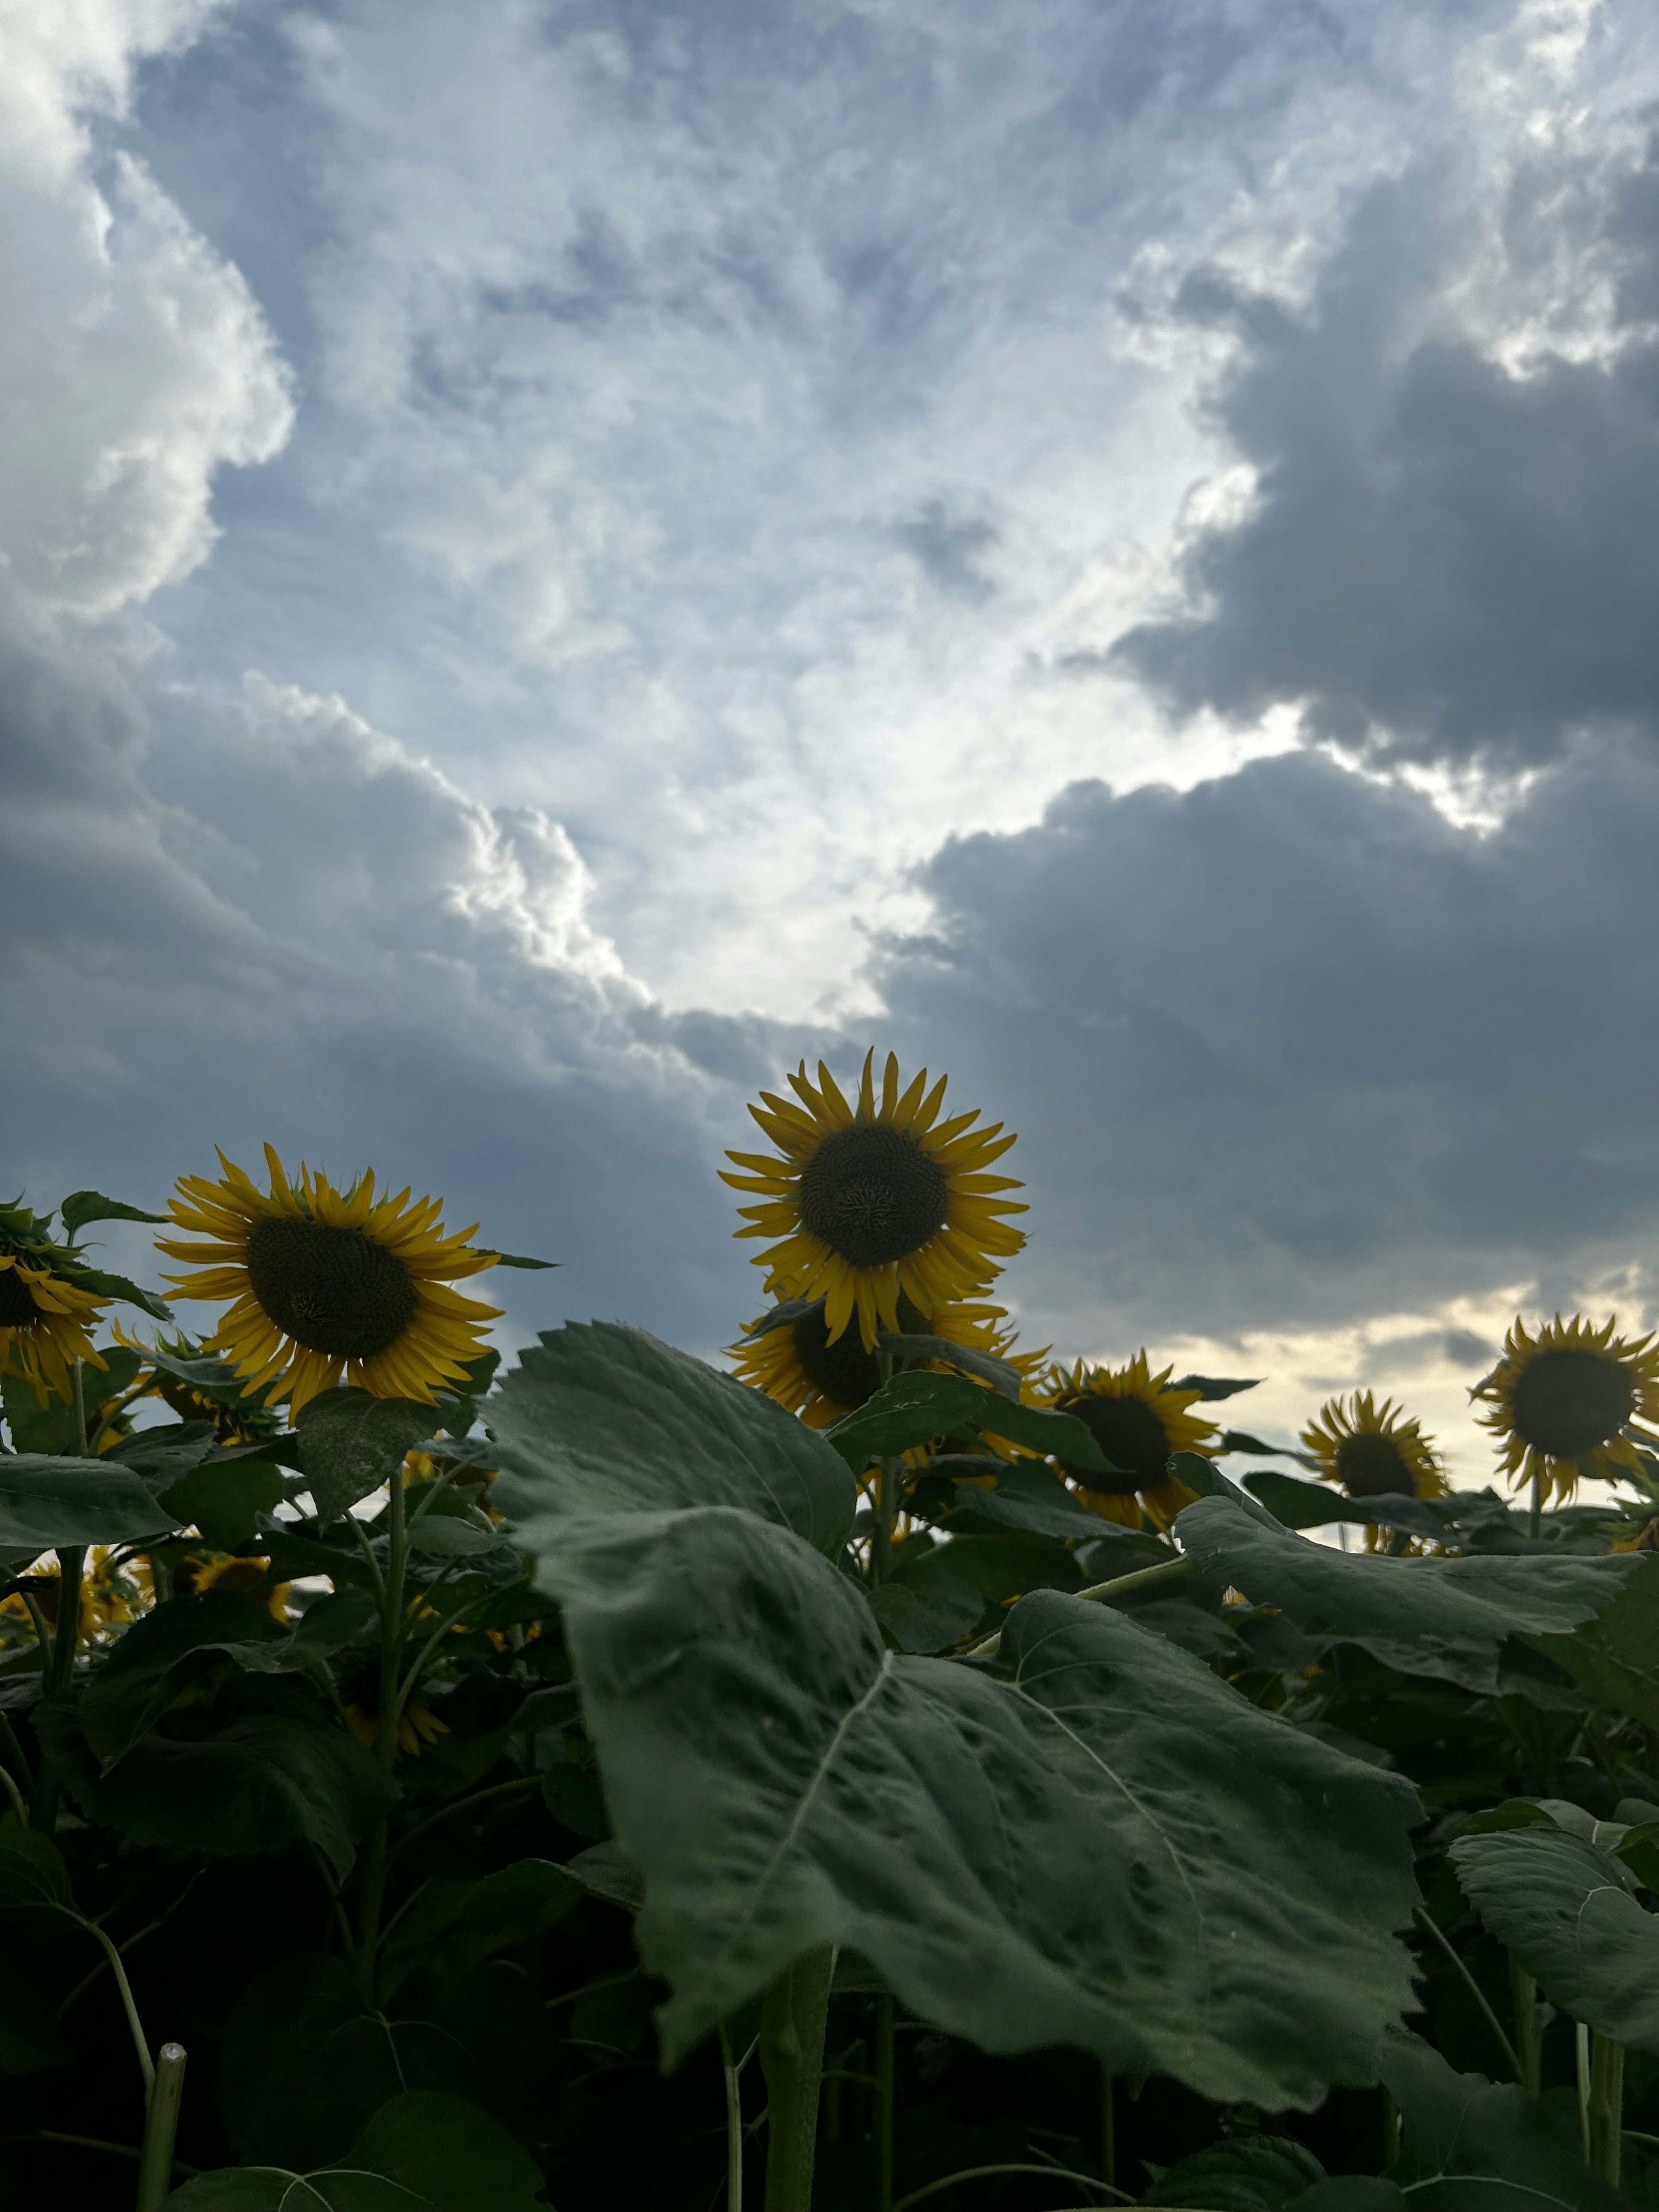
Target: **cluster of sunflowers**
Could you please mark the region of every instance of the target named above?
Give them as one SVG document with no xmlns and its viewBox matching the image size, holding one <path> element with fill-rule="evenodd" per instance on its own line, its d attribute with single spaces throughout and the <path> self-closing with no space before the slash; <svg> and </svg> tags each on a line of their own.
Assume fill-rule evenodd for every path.
<svg viewBox="0 0 1659 2212">
<path fill-rule="evenodd" d="M 730 1350 L 739 1376 L 822 1429 L 866 1405 L 920 1338 L 994 1356 L 1017 1370 L 1024 1402 L 1073 1414 L 1090 1429 L 1111 1472 L 1060 1464 L 1060 1472 L 1079 1498 L 1106 1521 L 1167 1528 L 1195 1494 L 1167 1470 L 1176 1453 L 1214 1457 L 1231 1446 L 1229 1435 L 1193 1408 L 1217 1391 L 1201 1377 L 1175 1378 L 1172 1364 L 1153 1372 L 1144 1348 L 1122 1364 L 1050 1362 L 1048 1348 L 1021 1352 L 1004 1307 L 984 1302 L 1005 1262 L 1025 1241 L 1006 1217 L 1026 1210 L 1008 1195 L 1023 1186 L 991 1169 L 1016 1141 L 999 1123 L 976 1128 L 976 1111 L 941 1119 L 945 1080 L 928 1087 L 926 1070 L 902 1089 L 896 1058 L 888 1056 L 878 1098 L 871 1054 L 851 1103 L 821 1062 L 815 1086 L 803 1065 L 789 1079 L 793 1100 L 767 1092 L 750 1110 L 777 1154 L 730 1153 L 729 1185 L 758 1194 L 737 1236 L 771 1240 L 758 1260 L 775 1303 Z M 1659 1419 L 1659 1345 L 1559 1316 L 1533 1335 L 1517 1317 L 1496 1369 L 1474 1388 L 1510 1481 L 1531 1486 L 1535 1503 L 1571 1500 L 1581 1480 L 1642 1473 L 1644 1450 L 1659 1450 L 1659 1439 L 1639 1425 Z M 1367 1390 L 1327 1400 L 1299 1437 L 1305 1465 L 1356 1499 L 1445 1495 L 1443 1456 L 1415 1417 Z M 1382 1525 L 1368 1532 L 1374 1547 L 1394 1540 Z"/>
</svg>

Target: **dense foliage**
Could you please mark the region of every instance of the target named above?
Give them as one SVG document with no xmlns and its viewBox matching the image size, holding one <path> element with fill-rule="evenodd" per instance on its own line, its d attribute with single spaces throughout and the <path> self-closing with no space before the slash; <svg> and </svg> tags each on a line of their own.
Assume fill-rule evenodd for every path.
<svg viewBox="0 0 1659 2212">
<path fill-rule="evenodd" d="M 1364 1493 L 1256 1467 L 1265 1448 L 1232 1430 L 1152 1471 L 1179 1510 L 1102 1516 L 1097 1499 L 1127 1496 L 1077 1374 L 1047 1395 L 994 1350 L 877 1324 L 865 1401 L 824 1427 L 638 1330 L 602 1323 L 550 1330 L 501 1376 L 493 1352 L 458 1362 L 424 1400 L 338 1382 L 302 1398 L 182 1338 L 63 1348 L 14 1285 L 0 1474 L 0 2204 L 130 2203 L 191 2212 L 508 2212 L 519 2206 L 785 2212 L 1044 2212 L 1110 2203 L 1297 2212 L 1607 2212 L 1659 2189 L 1659 1461 L 1625 1449 L 1606 1500 L 1516 1510 L 1493 1492 Z M 0 1229 L 19 1284 L 80 1285 L 76 1328 L 113 1299 L 171 1319 L 150 1292 L 88 1267 L 77 1239 L 91 1222 L 136 1211 L 82 1192 L 52 1219 L 10 1210 Z M 1182 1417 L 1249 1386 L 1193 1376 L 1168 1390 Z M 1346 1522 L 1372 1549 L 1316 1540 Z"/>
</svg>

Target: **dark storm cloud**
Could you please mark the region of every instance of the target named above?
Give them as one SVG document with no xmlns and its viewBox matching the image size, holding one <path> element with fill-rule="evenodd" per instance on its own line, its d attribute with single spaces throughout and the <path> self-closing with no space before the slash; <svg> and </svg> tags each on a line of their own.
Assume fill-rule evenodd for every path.
<svg viewBox="0 0 1659 2212">
<path fill-rule="evenodd" d="M 1650 949 L 1659 924 L 1659 761 L 1632 747 L 1584 746 L 1540 778 L 1504 829 L 1485 838 L 1449 826 L 1424 799 L 1354 776 L 1314 754 L 1265 760 L 1186 793 L 1074 786 L 1029 831 L 952 842 L 924 872 L 939 907 L 935 933 L 889 945 L 880 976 L 911 1053 L 956 1069 L 959 1087 L 1023 1133 L 1016 1160 L 1030 1182 L 1032 1246 L 1014 1273 L 1042 1334 L 1210 1332 L 1365 1316 L 1504 1280 L 1567 1281 L 1577 1267 L 1647 1262 L 1659 1224 L 1658 1068 Z"/>
<path fill-rule="evenodd" d="M 1301 313 L 1247 295 L 1212 270 L 1190 277 L 1177 304 L 1188 320 L 1236 331 L 1240 354 L 1213 399 L 1220 427 L 1259 479 L 1249 514 L 1200 532 L 1181 568 L 1188 611 L 1130 630 L 1114 655 L 1182 714 L 1206 706 L 1243 721 L 1281 702 L 1304 702 L 1309 732 L 1384 757 L 1514 768 L 1550 758 L 1575 727 L 1659 727 L 1659 138 L 1641 161 L 1576 184 L 1522 173 L 1504 212 L 1508 276 L 1539 307 L 1567 259 L 1573 283 L 1606 270 L 1612 285 L 1612 348 L 1589 360 L 1545 350 L 1515 375 L 1468 337 L 1420 330 L 1469 249 L 1445 170 L 1422 171 L 1370 192 Z"/>
</svg>

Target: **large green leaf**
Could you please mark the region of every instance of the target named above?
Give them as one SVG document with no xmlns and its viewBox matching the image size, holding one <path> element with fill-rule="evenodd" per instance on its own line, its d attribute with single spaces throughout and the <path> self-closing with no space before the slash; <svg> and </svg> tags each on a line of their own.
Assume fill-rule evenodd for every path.
<svg viewBox="0 0 1659 2212">
<path fill-rule="evenodd" d="M 287 1494 L 283 1476 L 273 1462 L 261 1456 L 198 1464 L 169 1486 L 162 1494 L 168 1510 L 181 1523 L 195 1526 L 211 1549 L 231 1551 L 254 1534 L 259 1513 L 270 1511 Z"/>
<path fill-rule="evenodd" d="M 158 1494 L 199 1465 L 217 1445 L 217 1431 L 210 1421 L 191 1421 L 165 1424 L 142 1429 L 114 1443 L 108 1451 L 100 1455 L 104 1463 L 119 1463 L 139 1474 Z"/>
<path fill-rule="evenodd" d="M 530 1943 L 566 1917 L 581 1897 L 585 1885 L 562 1867 L 543 1859 L 524 1859 L 499 1867 L 479 1881 L 429 1881 L 414 1907 L 404 1916 L 380 1963 L 377 1978 L 383 1998 L 412 1972 L 422 1970 L 455 1979 L 507 1946 Z"/>
<path fill-rule="evenodd" d="M 69 1194 L 58 1208 L 65 1234 L 71 1243 L 78 1241 L 78 1231 L 93 1224 L 116 1219 L 151 1224 L 164 1224 L 169 1217 L 153 1214 L 93 1190 L 82 1190 Z"/>
<path fill-rule="evenodd" d="M 21 1906 L 72 1906 L 73 1901 L 69 1873 L 56 1844 L 41 1832 L 8 1825 L 0 1826 L 0 1909 Z"/>
<path fill-rule="evenodd" d="M 1181 1513 L 1175 1525 L 1176 1538 L 1207 1575 L 1237 1588 L 1255 1603 L 1275 1605 L 1304 1627 L 1352 1635 L 1468 1645 L 1495 1644 L 1513 1632 L 1565 1631 L 1589 1619 L 1614 1599 L 1638 1562 L 1632 1557 L 1409 1559 L 1375 1554 L 1346 1554 L 1255 1521 L 1228 1498 L 1203 1498 Z"/>
<path fill-rule="evenodd" d="M 429 1435 L 434 1409 L 417 1401 L 374 1396 L 360 1389 L 343 1386 L 319 1395 L 303 1407 L 296 1425 L 301 1462 L 321 1525 L 342 1516 L 354 1504 L 390 1482 L 398 1473 L 408 1451 Z"/>
<path fill-rule="evenodd" d="M 179 1524 L 131 1468 L 102 1461 L 23 1454 L 0 1457 L 0 1547 L 33 1553 L 61 1547 L 137 1541 L 166 1532 Z"/>
<path fill-rule="evenodd" d="M 1629 1893 L 1626 1872 L 1586 1838 L 1540 1824 L 1462 1837 L 1449 1846 L 1461 1884 L 1486 1927 L 1535 1978 L 1552 2002 L 1619 2042 L 1659 2052 L 1659 1918 L 1644 1910 Z"/>
<path fill-rule="evenodd" d="M 1418 1816 L 1414 1794 L 1400 1780 L 1344 1759 L 1250 1705 L 1194 1659 L 1109 1608 L 1041 1592 L 1008 1613 L 994 1665 L 913 1658 L 886 1652 L 860 1589 L 789 1534 L 743 1514 L 718 1510 L 565 1523 L 540 1572 L 559 1597 L 618 1840 L 646 1875 L 641 1952 L 673 1991 L 659 2021 L 669 2054 L 684 2053 L 805 1951 L 834 1944 L 858 1950 L 918 2014 L 994 2051 L 1074 2042 L 1127 2074 L 1169 2073 L 1218 2099 L 1310 2106 L 1332 2079 L 1365 2080 L 1379 2034 L 1413 2000 L 1407 1957 L 1394 1935 L 1414 1902 L 1406 1832 Z"/>
<path fill-rule="evenodd" d="M 1537 1637 L 1534 1646 L 1563 1668 L 1583 1689 L 1620 1707 L 1650 1729 L 1659 1729 L 1659 1558 L 1639 1554 L 1639 1570 L 1628 1579 L 1612 1604 L 1574 1635 Z"/>
<path fill-rule="evenodd" d="M 1073 1415 L 1019 1404 L 962 1376 L 911 1370 L 893 1376 L 862 1407 L 843 1417 L 824 1433 L 851 1468 L 860 1470 L 873 1458 L 895 1456 L 939 1437 L 964 1430 L 1002 1437 L 1040 1455 L 1061 1456 L 1069 1465 L 1097 1473 L 1113 1472 L 1090 1430 Z"/>
<path fill-rule="evenodd" d="M 1243 1478 L 1243 1486 L 1284 1525 L 1294 1530 L 1339 1522 L 1382 1526 L 1441 1541 L 1447 1533 L 1447 1521 L 1424 1501 L 1402 1496 L 1352 1498 L 1331 1486 L 1289 1476 L 1271 1468 L 1248 1471 Z"/>
<path fill-rule="evenodd" d="M 219 2169 L 187 2182 L 164 2200 L 170 2212 L 544 2212 L 541 2171 L 508 2134 L 477 2106 L 434 2090 L 413 2090 L 382 2106 L 339 2163 L 301 2175 L 274 2168 Z"/>
<path fill-rule="evenodd" d="M 1060 1482 L 1045 1463 L 1030 1458 L 1006 1462 L 988 1457 L 946 1455 L 930 1462 L 927 1473 L 960 1478 L 950 1516 L 950 1525 L 983 1524 L 1079 1541 L 1098 1540 L 1114 1524 L 1106 1524 Z M 987 1488 L 975 1478 L 990 1476 L 994 1486 Z"/>
<path fill-rule="evenodd" d="M 158 1606 L 133 1624 L 88 1686 L 77 1707 L 82 1729 L 92 1748 L 106 1767 L 123 1756 L 194 1680 L 212 1671 L 239 1645 L 286 1641 L 287 1634 L 265 1609 L 243 1593 L 222 1588 Z"/>
<path fill-rule="evenodd" d="M 1571 2138 L 1562 2140 L 1549 2100 L 1530 2100 L 1517 2084 L 1495 2085 L 1479 2075 L 1458 2075 L 1433 2048 L 1413 2035 L 1390 2035 L 1378 2054 L 1377 2069 L 1402 2116 L 1402 2144 L 1388 2177 L 1409 2193 L 1408 2203 L 1428 2212 L 1547 2212 L 1551 2203 L 1568 2206 L 1574 2212 L 1617 2212 L 1622 2199 L 1583 2165 L 1574 2124 Z"/>
<path fill-rule="evenodd" d="M 869 1602 L 882 1626 L 902 1650 L 915 1653 L 935 1653 L 954 1645 L 978 1625 L 984 1609 L 984 1599 L 976 1586 L 951 1568 L 947 1547 L 939 1547 L 902 1565 L 892 1578 L 871 1593 Z"/>
<path fill-rule="evenodd" d="M 1200 2208 L 1200 2212 L 1272 2212 L 1328 2179 L 1317 2157 L 1292 2137 L 1253 2132 L 1240 2135 L 1187 2156 L 1163 2172 L 1141 2201 L 1144 2205 Z"/>
<path fill-rule="evenodd" d="M 1000 1395 L 1017 1402 L 1020 1398 L 1022 1382 L 1018 1371 L 1008 1363 L 985 1352 L 959 1346 L 945 1338 L 925 1334 L 896 1334 L 883 1330 L 878 1333 L 878 1350 L 902 1361 L 939 1361 L 990 1384 Z"/>
<path fill-rule="evenodd" d="M 486 1409 L 501 1467 L 492 1501 L 515 1516 L 643 1512 L 708 1504 L 729 1504 L 786 1526 L 828 1554 L 839 1553 L 850 1531 L 857 1496 L 846 1466 L 820 1436 L 768 1397 L 636 1328 L 594 1322 L 543 1333 L 538 1346 L 526 1351 Z"/>
</svg>

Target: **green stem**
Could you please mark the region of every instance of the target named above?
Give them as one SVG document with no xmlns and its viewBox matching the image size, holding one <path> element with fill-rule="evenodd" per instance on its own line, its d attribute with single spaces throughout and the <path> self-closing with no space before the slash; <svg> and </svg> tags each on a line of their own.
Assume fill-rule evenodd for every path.
<svg viewBox="0 0 1659 2212">
<path fill-rule="evenodd" d="M 95 1923 L 65 1907 L 59 1907 L 92 1935 L 104 1950 L 115 1976 L 143 2076 L 147 2102 L 150 2096 L 155 2078 L 155 2067 L 119 1951 L 107 1934 Z"/>
<path fill-rule="evenodd" d="M 1509 1960 L 1509 1974 L 1516 2045 L 1520 2062 L 1520 2080 L 1529 2098 L 1541 2094 L 1541 2038 L 1538 2016 L 1536 1981 L 1510 1954 Z"/>
<path fill-rule="evenodd" d="M 1545 1489 L 1545 1474 L 1540 1462 L 1534 1469 L 1532 1484 L 1528 1520 L 1528 1534 L 1534 1540 L 1540 1537 Z"/>
<path fill-rule="evenodd" d="M 15 1761 L 23 1780 L 27 1784 L 32 1781 L 32 1771 L 28 1759 L 5 1713 L 0 1710 L 0 1743 Z"/>
<path fill-rule="evenodd" d="M 1524 2075 L 1520 2057 L 1474 1978 L 1447 1936 L 1424 1908 L 1415 1907 L 1413 1916 L 1420 1926 L 1434 1937 L 1464 1983 L 1501 2048 L 1516 2081 L 1524 2083 Z"/>
<path fill-rule="evenodd" d="M 1101 2110 L 1101 2164 L 1103 2179 L 1109 2186 L 1114 2185 L 1115 2178 L 1115 2083 L 1114 2073 L 1103 2065 L 1101 2070 L 1102 2106 Z"/>
<path fill-rule="evenodd" d="M 1592 2036 L 1588 2112 L 1589 2154 L 1586 2163 L 1613 2191 L 1620 2189 L 1625 2059 L 1624 2045 L 1597 2033 Z"/>
<path fill-rule="evenodd" d="M 741 2104 L 740 2069 L 733 2052 L 725 2024 L 719 2028 L 725 2089 L 727 2160 L 726 2212 L 742 2212 L 743 2197 L 744 2135 Z"/>
<path fill-rule="evenodd" d="M 1188 1577 L 1199 1571 L 1198 1561 L 1183 1554 L 1072 1594 L 1079 1599 L 1108 1603 L 1136 1589 Z M 964 1654 L 967 1658 L 993 1657 L 1000 1646 L 1000 1630 Z"/>
<path fill-rule="evenodd" d="M 10 1796 L 20 1826 L 27 1826 L 29 1808 L 22 1792 L 7 1768 L 0 1765 L 0 1779 Z"/>
<path fill-rule="evenodd" d="M 781 1973 L 768 1988 L 763 2002 L 759 2048 L 769 2093 L 768 2151 L 765 2212 L 811 2212 L 824 2038 L 836 1953 L 827 1948 L 807 1954 Z"/>
<path fill-rule="evenodd" d="M 895 2127 L 895 2089 L 896 2000 L 890 1993 L 879 1996 L 877 2005 L 875 2070 L 878 2085 L 875 2104 L 874 2138 L 878 2212 L 893 2212 L 893 2185 Z"/>
<path fill-rule="evenodd" d="M 170 2192 L 173 2149 L 187 2055 L 181 2045 L 170 2042 L 161 2046 L 156 2074 L 149 2098 L 135 2212 L 157 2212 Z"/>
<path fill-rule="evenodd" d="M 1589 2113 L 1591 2063 L 1590 2058 L 1590 2031 L 1585 2023 L 1579 2021 L 1575 2025 L 1575 2048 L 1578 2114 L 1582 2157 L 1587 2167 L 1591 2164 L 1591 2140 Z"/>
</svg>

